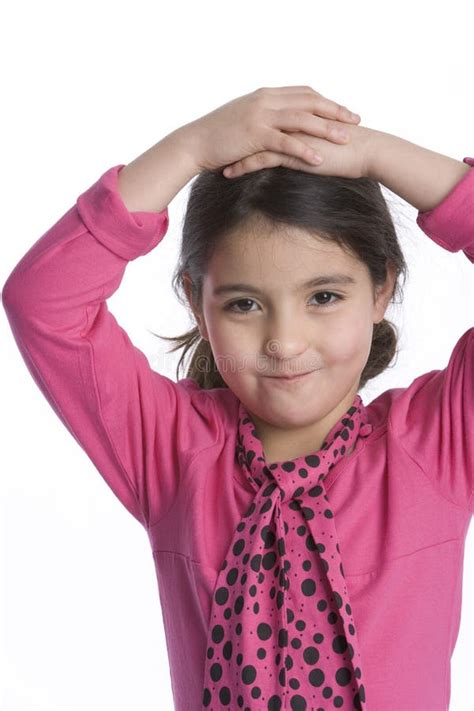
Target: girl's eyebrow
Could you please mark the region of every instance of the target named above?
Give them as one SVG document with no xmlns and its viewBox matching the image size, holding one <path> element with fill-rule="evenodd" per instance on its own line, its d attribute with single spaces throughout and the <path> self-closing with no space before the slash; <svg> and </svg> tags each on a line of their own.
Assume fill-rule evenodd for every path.
<svg viewBox="0 0 474 711">
<path fill-rule="evenodd" d="M 332 284 L 341 285 L 352 285 L 356 284 L 356 280 L 348 274 L 336 273 L 335 274 L 323 275 L 316 277 L 295 286 L 295 291 L 305 290 L 311 287 L 318 287 Z M 234 283 L 232 284 L 225 284 L 215 287 L 213 291 L 214 296 L 232 292 L 247 292 L 261 295 L 262 291 L 257 287 L 249 284 L 241 283 Z"/>
</svg>

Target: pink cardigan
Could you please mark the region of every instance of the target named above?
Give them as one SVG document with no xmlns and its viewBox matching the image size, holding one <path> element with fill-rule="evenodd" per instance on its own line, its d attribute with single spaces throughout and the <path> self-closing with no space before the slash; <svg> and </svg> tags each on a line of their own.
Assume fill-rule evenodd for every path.
<svg viewBox="0 0 474 711">
<path fill-rule="evenodd" d="M 37 240 L 12 271 L 3 288 L 2 301 L 19 350 L 38 388 L 126 509 L 145 527 L 150 541 L 159 589 L 176 711 L 201 710 L 207 628 L 214 585 L 234 530 L 254 495 L 234 456 L 239 400 L 227 387 L 204 391 L 189 377 L 176 382 L 150 368 L 147 358 L 132 342 L 108 309 L 106 300 L 118 289 L 128 262 L 148 253 L 160 243 L 168 228 L 168 212 L 128 212 L 116 187 L 121 164 L 108 169 L 44 235 Z M 366 698 L 368 711 L 447 711 L 450 695 L 450 660 L 459 631 L 464 545 L 473 510 L 474 328 L 470 328 L 457 340 L 446 368 L 421 374 L 407 387 L 387 390 L 366 406 L 374 429 L 368 438 L 359 440 L 351 457 L 342 459 L 331 471 L 325 483 L 338 527 L 340 549 L 364 662 Z M 474 262 L 474 170 L 469 170 L 444 200 L 432 210 L 417 215 L 417 224 L 434 242 L 452 253 L 460 250 Z M 463 161 L 474 167 L 474 157 Z"/>
</svg>

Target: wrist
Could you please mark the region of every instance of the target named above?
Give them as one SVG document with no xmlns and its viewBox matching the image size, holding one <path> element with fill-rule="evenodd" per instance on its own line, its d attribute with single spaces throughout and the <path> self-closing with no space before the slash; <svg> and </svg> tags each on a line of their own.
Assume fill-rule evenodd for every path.
<svg viewBox="0 0 474 711">
<path fill-rule="evenodd" d="M 194 127 L 194 120 L 189 123 L 181 126 L 170 134 L 168 138 L 174 141 L 176 149 L 181 157 L 182 164 L 188 171 L 190 179 L 201 172 L 203 169 L 199 151 L 200 147 L 199 137 Z"/>
<path fill-rule="evenodd" d="M 382 144 L 389 139 L 389 134 L 376 130 L 364 127 L 365 134 L 364 167 L 364 175 L 369 178 L 380 182 L 380 160 L 379 160 L 383 150 Z"/>
<path fill-rule="evenodd" d="M 130 212 L 141 211 L 161 211 L 166 208 L 175 196 L 199 171 L 188 143 L 183 139 L 179 131 L 173 131 L 148 149 L 128 164 L 123 167 L 118 176 L 118 186 L 119 192 L 125 205 Z"/>
</svg>

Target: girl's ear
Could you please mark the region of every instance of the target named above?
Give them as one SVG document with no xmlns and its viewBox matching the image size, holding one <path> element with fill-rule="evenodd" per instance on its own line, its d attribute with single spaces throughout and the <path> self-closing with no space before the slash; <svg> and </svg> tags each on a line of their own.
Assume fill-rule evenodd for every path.
<svg viewBox="0 0 474 711">
<path fill-rule="evenodd" d="M 201 338 L 208 341 L 209 339 L 208 337 L 204 319 L 201 312 L 193 302 L 192 293 L 192 281 L 188 274 L 184 273 L 182 277 L 182 281 L 184 290 L 188 301 L 192 310 L 200 332 Z"/>
<path fill-rule="evenodd" d="M 390 263 L 387 268 L 387 277 L 385 283 L 376 290 L 376 297 L 374 305 L 375 306 L 374 323 L 378 323 L 382 321 L 393 294 L 396 278 L 396 268 L 394 264 Z"/>
</svg>

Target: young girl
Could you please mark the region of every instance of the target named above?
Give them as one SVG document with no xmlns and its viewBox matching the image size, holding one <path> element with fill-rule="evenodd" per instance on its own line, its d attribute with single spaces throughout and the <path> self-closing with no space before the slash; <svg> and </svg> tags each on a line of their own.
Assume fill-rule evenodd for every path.
<svg viewBox="0 0 474 711">
<path fill-rule="evenodd" d="M 464 542 L 473 511 L 474 327 L 459 337 L 446 368 L 421 374 L 408 387 L 389 389 L 366 406 L 357 392 L 389 366 L 396 351 L 396 330 L 383 316 L 407 268 L 379 182 L 418 208 L 417 225 L 440 246 L 474 260 L 474 158 L 452 159 L 391 135 L 359 126 L 359 118 L 307 86 L 259 89 L 175 130 L 131 163 L 110 167 L 26 253 L 4 284 L 2 299 L 19 349 L 38 387 L 122 503 L 147 530 L 155 563 L 167 641 L 175 708 L 179 711 L 206 709 L 295 710 L 446 711 L 450 695 L 450 659 L 459 629 Z M 128 262 L 152 251 L 167 234 L 169 201 L 192 179 L 176 281 L 183 288 L 196 321 L 195 329 L 175 339 L 181 347 L 196 346 L 186 378 L 174 381 L 152 369 L 107 308 L 106 300 L 118 289 Z M 332 128 L 344 129 L 346 139 L 333 135 Z M 221 169 L 234 163 L 230 176 Z"/>
</svg>

